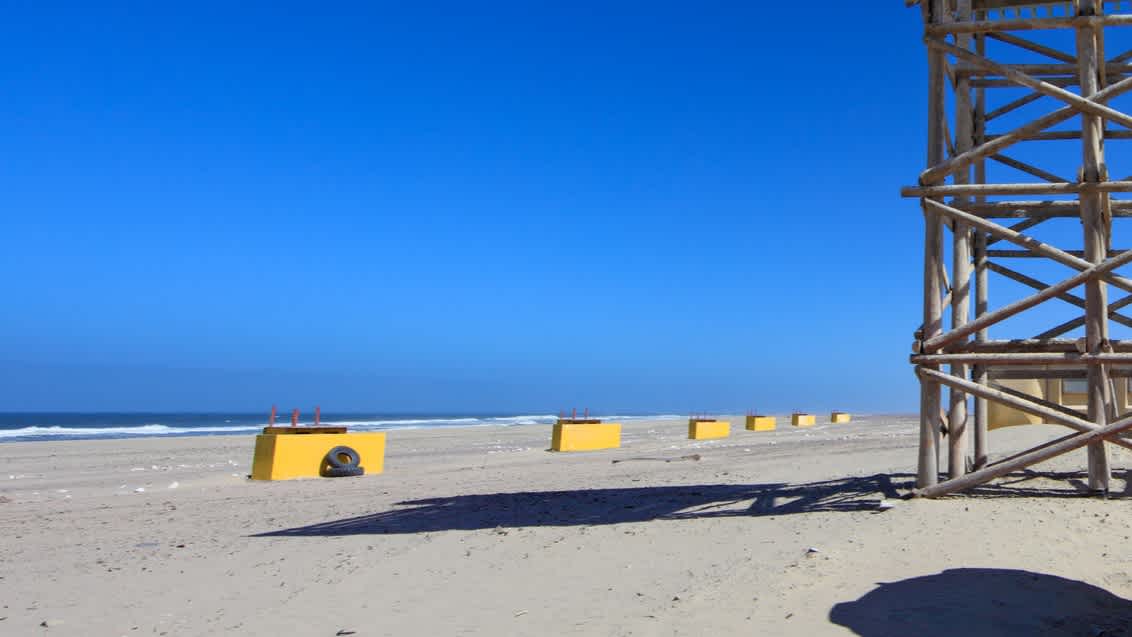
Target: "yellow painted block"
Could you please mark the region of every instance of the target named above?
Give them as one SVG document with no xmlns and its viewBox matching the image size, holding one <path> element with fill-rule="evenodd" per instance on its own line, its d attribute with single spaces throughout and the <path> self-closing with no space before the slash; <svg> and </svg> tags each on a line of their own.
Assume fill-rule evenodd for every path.
<svg viewBox="0 0 1132 637">
<path fill-rule="evenodd" d="M 621 423 L 556 423 L 553 427 L 551 447 L 553 451 L 583 451 L 616 448 L 620 448 L 621 428 Z"/>
<path fill-rule="evenodd" d="M 791 422 L 792 426 L 799 427 L 807 427 L 815 425 L 816 420 L 815 416 L 811 414 L 794 413 L 792 415 Z"/>
<path fill-rule="evenodd" d="M 851 417 L 849 413 L 836 411 L 831 413 L 830 418 L 831 423 L 838 424 L 843 423 L 847 423 L 851 421 Z"/>
<path fill-rule="evenodd" d="M 993 430 L 1004 427 L 1021 425 L 1042 424 L 1044 418 L 1014 409 L 993 401 L 988 401 L 988 429 Z M 995 379 L 994 382 L 1007 388 L 1063 404 L 1062 396 L 1051 396 L 1046 390 L 1046 384 L 1042 381 L 1035 379 Z"/>
<path fill-rule="evenodd" d="M 750 415 L 746 417 L 746 429 L 752 431 L 770 431 L 776 429 L 776 418 L 773 416 L 760 416 Z"/>
<path fill-rule="evenodd" d="M 705 421 L 689 420 L 688 435 L 689 439 L 698 440 L 724 438 L 728 437 L 730 432 L 730 422 L 726 421 Z"/>
<path fill-rule="evenodd" d="M 360 459 L 359 463 L 367 475 L 383 473 L 386 434 L 382 432 L 361 432 L 357 433 L 322 434 L 257 434 L 252 471 L 252 480 L 281 480 L 304 477 L 319 477 L 326 454 L 335 446 L 348 446 L 357 452 Z"/>
</svg>

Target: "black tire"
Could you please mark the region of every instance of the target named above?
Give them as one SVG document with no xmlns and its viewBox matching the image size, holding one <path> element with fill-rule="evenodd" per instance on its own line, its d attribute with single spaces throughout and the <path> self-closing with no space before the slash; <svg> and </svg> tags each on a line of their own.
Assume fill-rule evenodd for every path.
<svg viewBox="0 0 1132 637">
<path fill-rule="evenodd" d="M 364 475 L 364 468 L 359 466 L 328 467 L 323 472 L 324 477 L 347 477 L 360 476 Z"/>
<path fill-rule="evenodd" d="M 347 446 L 336 446 L 329 451 L 325 457 L 325 461 L 331 468 L 337 468 L 358 467 L 360 460 L 359 453 Z M 343 461 L 340 456 L 346 456 L 347 460 Z"/>
</svg>

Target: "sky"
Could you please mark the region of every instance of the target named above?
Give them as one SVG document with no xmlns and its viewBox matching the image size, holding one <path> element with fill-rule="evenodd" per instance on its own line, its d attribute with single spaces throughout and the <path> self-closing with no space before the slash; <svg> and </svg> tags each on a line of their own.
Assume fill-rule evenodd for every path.
<svg viewBox="0 0 1132 637">
<path fill-rule="evenodd" d="M 273 403 L 375 411 L 554 413 L 563 408 L 661 412 L 824 409 L 914 411 L 919 397 L 907 357 L 920 313 L 922 218 L 916 202 L 899 198 L 899 186 L 913 184 L 924 162 L 926 72 L 919 13 L 894 2 L 858 14 L 806 4 L 804 22 L 750 2 L 398 3 L 83 3 L 67 6 L 17 1 L 0 24 L 0 140 L 0 191 L 2 195 L 0 410 L 261 410 Z"/>
</svg>

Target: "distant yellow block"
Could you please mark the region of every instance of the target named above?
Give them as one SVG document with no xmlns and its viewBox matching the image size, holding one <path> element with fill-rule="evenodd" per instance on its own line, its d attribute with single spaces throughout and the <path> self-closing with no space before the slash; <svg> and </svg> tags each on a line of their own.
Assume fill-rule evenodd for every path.
<svg viewBox="0 0 1132 637">
<path fill-rule="evenodd" d="M 346 446 L 356 450 L 360 459 L 359 463 L 367 475 L 383 473 L 386 434 L 382 432 L 361 432 L 355 433 L 321 434 L 257 434 L 252 469 L 252 480 L 283 480 L 304 477 L 319 477 L 326 454 L 335 446 Z"/>
<path fill-rule="evenodd" d="M 815 416 L 811 414 L 794 413 L 792 416 L 791 421 L 792 426 L 799 427 L 807 427 L 815 425 L 816 420 Z"/>
<path fill-rule="evenodd" d="M 616 448 L 620 448 L 621 428 L 621 423 L 586 423 L 582 424 L 568 423 L 557 423 L 553 426 L 552 441 L 552 451 L 584 451 Z"/>
<path fill-rule="evenodd" d="M 688 435 L 689 439 L 698 440 L 725 438 L 729 436 L 730 430 L 730 421 L 705 421 L 689 420 Z"/>
<path fill-rule="evenodd" d="M 776 418 L 773 416 L 758 416 L 750 415 L 746 417 L 746 429 L 752 431 L 771 431 L 776 429 Z"/>
<path fill-rule="evenodd" d="M 851 417 L 849 413 L 836 411 L 831 413 L 830 418 L 831 423 L 838 424 L 843 423 L 847 423 L 851 421 Z"/>
</svg>

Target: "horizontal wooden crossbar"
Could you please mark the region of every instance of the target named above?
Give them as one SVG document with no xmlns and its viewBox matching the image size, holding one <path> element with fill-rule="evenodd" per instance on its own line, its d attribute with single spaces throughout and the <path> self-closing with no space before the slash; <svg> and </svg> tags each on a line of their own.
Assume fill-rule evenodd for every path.
<svg viewBox="0 0 1132 637">
<path fill-rule="evenodd" d="M 1003 365 L 1047 365 L 1080 364 L 1092 365 L 1107 364 L 1132 364 L 1132 353 L 1116 353 L 1084 354 L 1074 353 L 950 353 L 918 355 L 914 354 L 909 358 L 913 364 L 924 365 L 961 364 Z"/>
<path fill-rule="evenodd" d="M 1086 16 L 1035 18 L 1010 20 L 947 22 L 926 25 L 925 30 L 926 34 L 936 36 L 964 33 L 968 34 L 1031 30 L 1045 30 L 1086 26 L 1098 29 L 1107 26 L 1123 26 L 1132 25 L 1132 15 L 1111 15 L 1109 16 Z"/>
<path fill-rule="evenodd" d="M 1011 183 L 989 184 L 961 184 L 930 186 L 911 186 L 900 189 L 903 197 L 939 197 L 979 195 L 1068 195 L 1086 192 L 1132 192 L 1132 181 L 1107 181 L 1092 183 L 1088 182 L 1080 183 L 1065 182 L 1059 183 Z"/>
</svg>

